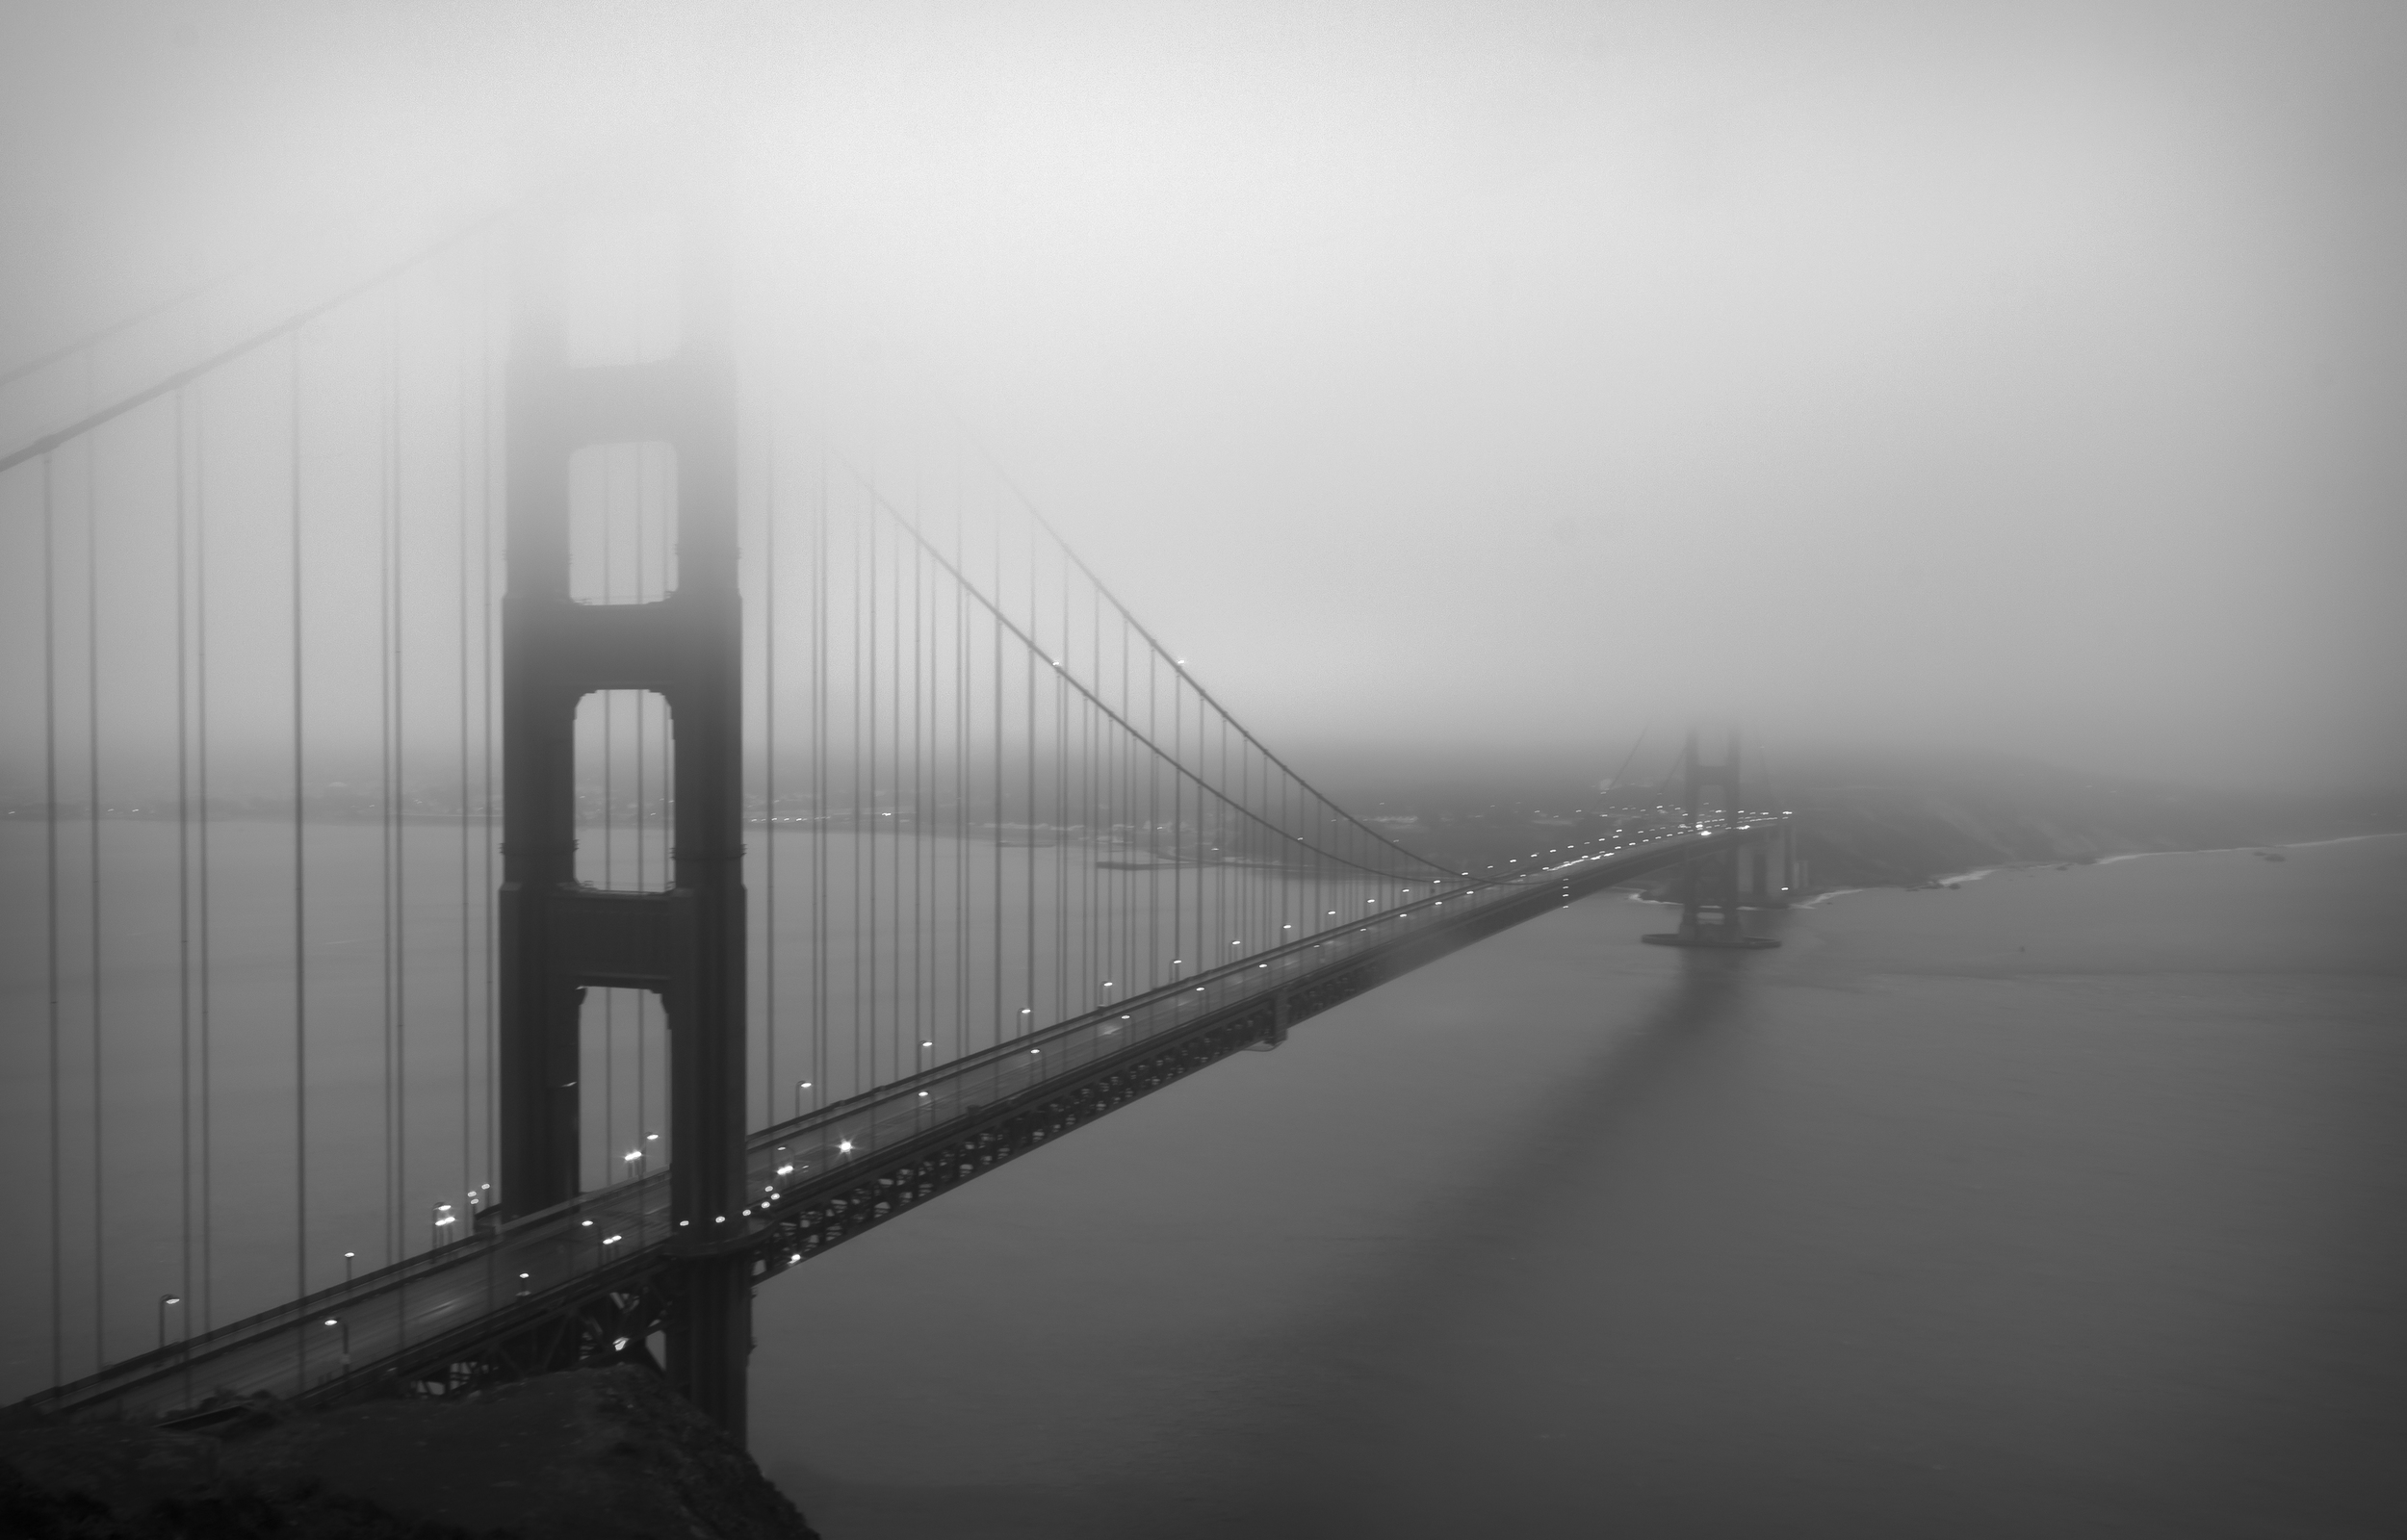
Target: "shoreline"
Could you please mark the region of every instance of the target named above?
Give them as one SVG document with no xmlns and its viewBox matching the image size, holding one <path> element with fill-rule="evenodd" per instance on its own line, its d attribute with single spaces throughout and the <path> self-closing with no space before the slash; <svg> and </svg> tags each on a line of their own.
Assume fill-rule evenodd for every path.
<svg viewBox="0 0 2407 1540">
<path fill-rule="evenodd" d="M 2105 866 L 2120 862 L 2171 855 L 2237 854 L 2313 848 L 2370 840 L 2407 837 L 2407 831 L 2387 831 L 2309 840 L 2117 853 L 2080 860 L 2040 860 L 2000 863 L 1953 874 L 1939 874 L 1921 884 L 1869 885 L 1831 889 L 1791 907 L 1810 908 L 1851 893 L 1891 889 L 1908 891 L 1953 886 L 2001 872 L 2064 868 L 2073 865 Z"/>
</svg>

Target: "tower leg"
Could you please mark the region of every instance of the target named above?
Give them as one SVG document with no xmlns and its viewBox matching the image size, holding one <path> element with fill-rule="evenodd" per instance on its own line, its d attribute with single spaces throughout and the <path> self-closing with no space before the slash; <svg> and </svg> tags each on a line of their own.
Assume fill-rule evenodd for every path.
<svg viewBox="0 0 2407 1540">
<path fill-rule="evenodd" d="M 721 1425 L 739 1446 L 746 1441 L 748 1361 L 752 1341 L 750 1263 L 739 1256 L 695 1258 L 680 1265 L 676 1283 L 677 1300 L 666 1329 L 666 1371 L 671 1383 L 700 1410 Z"/>
</svg>

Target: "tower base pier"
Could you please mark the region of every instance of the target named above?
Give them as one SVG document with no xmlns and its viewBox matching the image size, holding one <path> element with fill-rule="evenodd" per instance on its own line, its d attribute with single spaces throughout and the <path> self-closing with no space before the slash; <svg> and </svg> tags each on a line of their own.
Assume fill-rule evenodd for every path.
<svg viewBox="0 0 2407 1540">
<path fill-rule="evenodd" d="M 1749 950 L 1777 948 L 1782 944 L 1778 939 L 1759 937 L 1717 935 L 1709 933 L 1691 934 L 1675 932 L 1643 934 L 1640 938 L 1645 943 L 1665 946 L 1706 949 Z"/>
</svg>

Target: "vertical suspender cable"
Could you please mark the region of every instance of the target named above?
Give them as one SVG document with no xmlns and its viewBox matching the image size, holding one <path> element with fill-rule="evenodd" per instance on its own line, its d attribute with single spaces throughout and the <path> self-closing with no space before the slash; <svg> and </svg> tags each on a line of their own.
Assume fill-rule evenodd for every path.
<svg viewBox="0 0 2407 1540">
<path fill-rule="evenodd" d="M 48 1112 L 48 1138 L 51 1384 L 64 1383 L 63 1147 L 60 968 L 60 886 L 57 719 L 55 510 L 53 460 L 47 453 L 41 459 L 42 539 L 43 706 L 45 820 L 45 906 Z"/>
<path fill-rule="evenodd" d="M 891 982 L 888 996 L 892 1012 L 889 1027 L 894 1075 L 903 1074 L 902 1035 L 905 1030 L 902 990 L 903 957 L 908 937 L 903 925 L 903 838 L 899 827 L 904 784 L 903 676 L 905 660 L 901 635 L 906 614 L 902 597 L 903 566 L 898 555 L 890 565 L 893 601 L 886 606 L 887 624 L 883 639 L 888 658 L 888 720 L 892 745 L 890 767 L 892 808 L 888 809 L 890 832 L 884 841 L 891 872 L 888 886 L 892 926 L 886 943 Z"/>
<path fill-rule="evenodd" d="M 587 463 L 598 466 L 600 484 L 593 525 L 599 530 L 599 602 L 611 604 L 620 601 L 614 552 L 618 537 L 617 446 L 603 446 Z M 615 770 L 619 750 L 615 706 L 619 691 L 599 691 L 602 785 L 601 812 L 602 887 L 615 888 Z M 600 991 L 604 1101 L 604 1168 L 606 1185 L 612 1176 L 610 1114 L 614 1106 L 614 1073 L 619 990 L 606 988 Z M 643 1039 L 639 1017 L 636 1036 L 640 1083 Z M 632 586 L 639 599 L 641 590 L 638 544 L 638 577 Z M 580 1006 L 580 1039 L 584 1029 L 584 1009 Z M 590 1138 L 591 1130 L 580 1127 L 580 1141 Z M 579 1080 L 585 1079 L 585 1070 L 580 1065 Z"/>
<path fill-rule="evenodd" d="M 100 788 L 99 602 L 97 540 L 96 452 L 93 437 L 85 436 L 85 482 L 88 801 L 90 935 L 92 1110 L 91 1130 L 93 1242 L 93 1330 L 97 1362 L 106 1365 L 105 1337 L 105 1143 L 104 1125 L 106 1111 L 103 1049 L 103 985 L 101 825 L 104 810 Z"/>
<path fill-rule="evenodd" d="M 469 530 L 470 402 L 466 352 L 462 346 L 458 358 L 455 442 L 455 531 L 456 678 L 458 801 L 459 1033 L 460 1161 L 458 1186 L 474 1202 L 477 1190 L 472 1148 L 473 1107 L 472 950 L 470 702 L 470 603 Z"/>
<path fill-rule="evenodd" d="M 815 1105 L 826 1085 L 827 962 L 827 807 L 826 700 L 828 633 L 826 570 L 829 505 L 824 449 L 819 461 L 812 544 L 812 610 L 813 660 L 808 681 L 811 690 L 813 917 L 812 949 L 812 1102 Z"/>
<path fill-rule="evenodd" d="M 763 949 L 764 1086 L 763 1123 L 776 1122 L 775 1100 L 780 1085 L 777 1064 L 778 1020 L 776 1008 L 777 960 L 779 949 L 777 859 L 777 660 L 776 440 L 772 432 L 765 433 L 763 550 L 764 698 L 764 945 Z"/>
<path fill-rule="evenodd" d="M 633 811 L 634 853 L 636 889 L 649 892 L 646 834 L 648 691 L 634 693 L 634 757 L 635 791 Z M 634 510 L 631 516 L 631 540 L 634 573 L 631 588 L 639 597 L 644 591 L 644 501 L 638 458 Z M 651 991 L 638 991 L 634 1000 L 636 1039 L 641 1045 L 648 1035 Z M 605 483 L 614 503 L 618 457 L 614 448 L 605 449 L 603 459 Z M 605 810 L 605 848 L 615 845 L 614 811 Z M 605 742 L 605 761 L 615 756 L 615 744 Z M 606 1010 L 616 997 L 606 994 Z"/>
<path fill-rule="evenodd" d="M 199 814 L 196 841 L 198 911 L 197 923 L 199 1133 L 199 1169 L 198 1184 L 199 1251 L 197 1317 L 192 1315 L 195 1305 L 188 1303 L 188 1335 L 194 1320 L 201 1333 L 214 1323 L 214 1154 L 212 1033 L 212 912 L 210 796 L 208 550 L 205 391 L 196 401 L 193 452 L 193 481 L 195 792 Z"/>
<path fill-rule="evenodd" d="M 1024 974 L 1022 994 L 1027 1015 L 1020 1020 L 1022 1027 L 1034 1027 L 1037 968 L 1037 884 L 1035 839 L 1038 780 L 1036 654 L 1033 646 L 1022 648 L 1023 660 L 1025 756 L 1024 815 L 1026 838 L 1023 854 L 1025 900 L 1023 911 L 1024 948 Z M 1035 549 L 1031 542 L 1028 552 L 1028 613 L 1031 631 L 1036 624 L 1038 607 Z"/>
<path fill-rule="evenodd" d="M 588 463 L 598 466 L 600 481 L 594 523 L 599 531 L 599 590 L 602 603 L 617 603 L 620 597 L 614 557 L 618 536 L 617 463 L 616 446 L 604 446 Z M 600 757 L 603 782 L 601 810 L 602 886 L 615 888 L 615 771 L 620 746 L 616 727 L 617 690 L 597 691 L 601 707 Z M 609 1113 L 614 1099 L 612 1079 L 615 1058 L 619 990 L 605 988 L 600 994 L 605 1093 L 604 1142 L 609 1144 Z M 641 1096 L 643 1036 L 638 1016 L 636 1036 L 638 1059 L 639 1101 Z M 609 1171 L 607 1147 L 604 1166 L 608 1182 Z M 639 598 L 641 586 L 639 576 L 633 587 Z M 589 1131 L 580 1128 L 581 1138 L 589 1137 Z M 580 1037 L 584 1030 L 581 1007 Z"/>
<path fill-rule="evenodd" d="M 494 451 L 494 325 L 489 290 L 480 311 L 479 332 L 478 408 L 479 469 L 479 620 L 481 723 L 480 848 L 482 866 L 479 886 L 486 906 L 483 940 L 485 1158 L 489 1175 L 499 1155 L 498 1046 L 499 983 L 494 860 L 497 848 L 494 786 L 497 753 L 493 572 L 495 484 L 498 461 Z"/>
<path fill-rule="evenodd" d="M 379 432 L 377 530 L 378 629 L 380 946 L 382 970 L 381 1039 L 385 1260 L 398 1263 L 405 1254 L 404 1207 L 400 1198 L 398 1095 L 395 1004 L 399 986 L 395 939 L 396 822 L 393 729 L 395 670 L 394 550 L 396 514 L 393 501 L 392 366 L 398 332 L 398 302 L 388 291 L 387 305 L 390 325 L 377 418 Z"/>
<path fill-rule="evenodd" d="M 173 544 L 176 693 L 176 764 L 180 1202 L 178 1296 L 188 1301 L 193 1297 L 194 1180 L 192 1150 L 193 1094 L 193 919 L 191 894 L 190 716 L 188 579 L 187 397 L 181 390 L 174 395 L 174 540 Z"/>
<path fill-rule="evenodd" d="M 856 1090 L 866 1090 L 877 1084 L 877 1029 L 878 917 L 877 787 L 878 670 L 880 658 L 877 531 L 873 522 L 865 524 L 867 602 L 863 631 L 867 660 L 866 701 L 867 816 L 856 844 L 863 847 L 857 864 L 866 858 L 867 906 L 862 911 L 867 933 L 867 972 L 855 971 L 855 1016 L 866 1018 L 867 1076 L 856 1059 Z"/>
<path fill-rule="evenodd" d="M 912 1065 L 915 1071 L 928 1066 L 925 1052 L 917 1045 L 931 1040 L 926 1030 L 926 1000 L 922 986 L 928 959 L 928 936 L 922 922 L 928 887 L 922 870 L 924 855 L 923 761 L 926 744 L 922 710 L 928 695 L 922 674 L 927 661 L 922 643 L 924 565 L 920 552 L 915 547 L 911 565 L 912 706 L 912 826 L 910 834 L 912 858 Z M 915 468 L 915 504 L 919 485 Z"/>
<path fill-rule="evenodd" d="M 306 848 L 304 825 L 304 698 L 302 490 L 302 414 L 300 331 L 297 327 L 290 335 L 289 512 L 292 783 L 294 991 L 296 1298 L 307 1296 L 307 1145 Z M 307 1333 L 296 1334 L 297 1356 L 305 1381 Z"/>
<path fill-rule="evenodd" d="M 852 1061 L 847 1068 L 847 1082 L 856 1093 L 870 1087 L 862 1074 L 862 944 L 870 937 L 862 909 L 862 844 L 867 830 L 862 820 L 862 703 L 867 690 L 862 678 L 862 654 L 867 639 L 862 622 L 862 532 L 870 527 L 856 521 L 852 530 L 852 605 L 846 619 L 852 623 L 852 687 L 848 691 L 852 707 L 852 738 L 850 742 L 852 807 L 845 870 L 852 881 L 852 970 L 845 975 L 845 1012 L 852 1019 Z"/>
<path fill-rule="evenodd" d="M 1185 958 L 1183 851 L 1183 776 L 1173 774 L 1172 849 L 1173 860 L 1172 882 L 1174 902 L 1172 938 L 1174 964 Z M 1172 753 L 1174 764 L 1184 765 L 1183 732 L 1182 670 L 1174 669 L 1172 675 Z"/>
<path fill-rule="evenodd" d="M 992 609 L 991 677 L 993 681 L 993 764 L 994 888 L 992 910 L 993 995 L 990 1014 L 996 1043 L 1004 1037 L 1006 993 L 1004 986 L 1004 893 L 1003 827 L 1005 816 L 1005 761 L 1003 726 L 1006 708 L 1000 604 Z M 995 592 L 998 598 L 1002 594 L 1003 569 L 1002 541 L 999 520 L 990 526 Z"/>
<path fill-rule="evenodd" d="M 958 582 L 940 589 L 950 597 L 947 636 L 950 655 L 951 690 L 947 719 L 951 782 L 953 833 L 950 918 L 953 951 L 953 971 L 947 995 L 951 1055 L 957 1058 L 967 1051 L 969 985 L 972 967 L 970 839 L 971 768 L 968 747 L 971 662 L 968 633 L 969 611 Z M 953 556 L 957 566 L 966 553 L 964 491 L 961 461 L 956 446 L 949 487 L 953 523 Z"/>
<path fill-rule="evenodd" d="M 1066 573 L 1062 579 L 1061 605 L 1062 612 L 1061 667 L 1056 670 L 1054 695 L 1056 716 L 1057 822 L 1055 873 L 1057 889 L 1056 987 L 1055 1013 L 1064 1019 L 1080 1012 L 1087 990 L 1074 990 L 1074 962 L 1082 952 L 1086 914 L 1081 888 L 1075 914 L 1078 924 L 1073 929 L 1072 864 L 1079 843 L 1072 832 L 1085 828 L 1081 812 L 1086 792 L 1083 758 L 1085 712 L 1082 702 L 1074 725 L 1068 678 L 1076 665 L 1072 600 Z"/>
<path fill-rule="evenodd" d="M 401 540 L 404 486 L 401 405 L 400 303 L 397 290 L 392 308 L 393 329 L 388 351 L 385 434 L 388 447 L 392 589 L 390 653 L 392 714 L 390 808 L 393 850 L 392 924 L 395 1121 L 395 1210 L 397 1226 L 406 1225 L 408 1130 L 406 1032 L 408 991 L 406 933 L 407 890 L 405 722 L 406 600 L 405 564 Z"/>
</svg>

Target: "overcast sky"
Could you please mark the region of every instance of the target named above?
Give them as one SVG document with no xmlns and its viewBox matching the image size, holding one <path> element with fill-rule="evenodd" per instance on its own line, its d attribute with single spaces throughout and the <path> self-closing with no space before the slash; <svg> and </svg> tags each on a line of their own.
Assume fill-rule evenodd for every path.
<svg viewBox="0 0 2407 1540">
<path fill-rule="evenodd" d="M 2407 783 L 2407 389 L 2406 10 L 2371 5 L 18 5 L 0 10 L 0 363 L 364 211 L 472 206 L 519 176 L 616 143 L 694 141 L 805 258 L 795 270 L 918 362 L 1090 560 L 1265 739 L 1304 751 L 1607 753 L 1638 722 L 1733 713 L 1776 739 L 2001 746 L 2069 763 L 2225 782 Z"/>
</svg>

